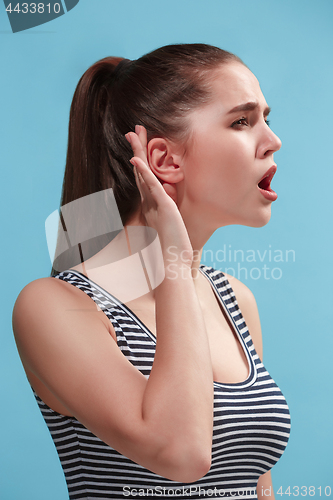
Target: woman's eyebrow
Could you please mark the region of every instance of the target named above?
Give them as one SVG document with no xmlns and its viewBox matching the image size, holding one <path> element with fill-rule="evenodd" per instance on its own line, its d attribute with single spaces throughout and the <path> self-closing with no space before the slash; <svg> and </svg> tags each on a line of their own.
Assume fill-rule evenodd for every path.
<svg viewBox="0 0 333 500">
<path fill-rule="evenodd" d="M 243 104 L 242 104 L 235 107 L 230 110 L 227 114 L 231 114 L 237 112 L 247 111 L 251 111 L 260 107 L 258 102 L 248 102 Z M 271 108 L 267 106 L 264 110 L 264 116 L 267 117 L 271 110 Z"/>
</svg>

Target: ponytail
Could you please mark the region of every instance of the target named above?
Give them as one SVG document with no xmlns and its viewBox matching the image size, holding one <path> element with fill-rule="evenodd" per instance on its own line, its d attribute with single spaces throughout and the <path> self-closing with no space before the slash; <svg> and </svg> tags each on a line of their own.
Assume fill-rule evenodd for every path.
<svg viewBox="0 0 333 500">
<path fill-rule="evenodd" d="M 74 94 L 70 110 L 69 131 L 66 165 L 61 198 L 61 207 L 85 196 L 112 188 L 116 203 L 124 226 L 137 209 L 140 197 L 136 184 L 132 166 L 129 161 L 133 154 L 131 149 L 123 134 L 117 132 L 117 126 L 113 123 L 112 102 L 113 87 L 121 77 L 122 70 L 131 61 L 116 57 L 109 57 L 99 61 L 89 68 L 80 79 Z M 52 276 L 79 263 L 81 259 L 77 248 L 72 248 L 61 254 L 53 264 L 51 272 Z M 114 238 L 115 233 L 110 233 L 94 239 L 85 244 L 85 260 L 99 251 Z M 64 222 L 61 215 L 61 221 L 58 232 L 57 249 L 63 246 L 61 235 L 63 231 Z"/>
<path fill-rule="evenodd" d="M 114 137 L 117 128 L 113 122 L 112 101 L 113 86 L 117 78 L 117 68 L 127 61 L 117 57 L 109 57 L 99 61 L 89 68 L 81 78 L 75 91 L 70 112 L 68 145 L 66 167 L 62 193 L 61 206 L 81 197 L 112 187 L 124 224 L 133 211 L 133 199 L 139 199 L 131 164 L 129 163 L 132 153 L 130 146 L 121 133 Z M 124 196 L 128 199 L 122 201 Z"/>
</svg>

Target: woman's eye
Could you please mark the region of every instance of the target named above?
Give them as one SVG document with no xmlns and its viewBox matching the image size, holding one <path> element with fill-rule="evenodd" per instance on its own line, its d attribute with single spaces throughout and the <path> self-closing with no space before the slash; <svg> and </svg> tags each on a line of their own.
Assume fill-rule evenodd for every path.
<svg viewBox="0 0 333 500">
<path fill-rule="evenodd" d="M 269 125 L 270 127 L 270 120 L 266 119 L 265 121 L 268 127 Z"/>
<path fill-rule="evenodd" d="M 243 126 L 247 126 L 248 124 L 248 123 L 247 119 L 243 117 L 243 118 L 236 120 L 238 121 L 233 122 L 232 127 Z"/>
</svg>

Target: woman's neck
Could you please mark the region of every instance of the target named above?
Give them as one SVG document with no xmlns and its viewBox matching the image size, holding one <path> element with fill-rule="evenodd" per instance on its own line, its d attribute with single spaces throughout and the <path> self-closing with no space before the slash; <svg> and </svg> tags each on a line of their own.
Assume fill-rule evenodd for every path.
<svg viewBox="0 0 333 500">
<path fill-rule="evenodd" d="M 154 298 L 154 290 L 164 276 L 164 270 L 163 257 L 159 245 L 156 231 L 146 226 L 145 220 L 141 213 L 137 213 L 117 235 L 114 239 L 99 252 L 89 259 L 74 268 L 82 272 L 102 286 L 101 279 L 104 283 L 108 280 L 108 290 L 124 302 L 128 302 L 127 291 L 130 287 L 135 295 L 133 275 L 135 275 L 138 283 L 137 288 L 137 294 L 142 294 L 147 282 L 146 292 Z M 211 235 L 207 231 L 201 231 L 197 221 L 185 221 L 186 226 L 193 249 L 192 276 L 196 288 L 201 282 L 199 269 L 203 246 Z M 117 284 L 118 288 L 111 291 L 116 276 L 118 280 L 123 277 L 121 286 Z M 148 247 L 154 251 L 147 251 Z"/>
</svg>

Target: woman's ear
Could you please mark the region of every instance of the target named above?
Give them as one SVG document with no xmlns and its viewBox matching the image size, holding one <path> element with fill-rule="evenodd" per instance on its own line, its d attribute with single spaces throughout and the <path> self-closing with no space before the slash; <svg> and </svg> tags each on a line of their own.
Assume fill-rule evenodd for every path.
<svg viewBox="0 0 333 500">
<path fill-rule="evenodd" d="M 154 138 L 149 141 L 147 148 L 147 156 L 149 165 L 154 174 L 164 183 L 171 184 L 175 184 L 184 179 L 183 170 L 181 167 L 181 155 L 179 150 L 169 141 L 163 138 Z"/>
</svg>

